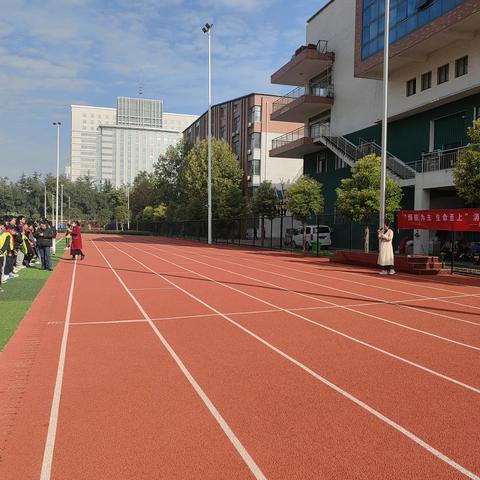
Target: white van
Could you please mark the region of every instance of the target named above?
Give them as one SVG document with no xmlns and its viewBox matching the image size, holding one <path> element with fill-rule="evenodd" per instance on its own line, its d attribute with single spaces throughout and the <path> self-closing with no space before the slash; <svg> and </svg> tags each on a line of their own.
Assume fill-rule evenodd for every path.
<svg viewBox="0 0 480 480">
<path fill-rule="evenodd" d="M 321 247 L 329 248 L 332 244 L 331 236 L 332 230 L 328 225 L 318 225 L 318 240 Z M 306 248 L 310 250 L 312 243 L 317 241 L 317 225 L 306 225 Z M 303 227 L 300 227 L 295 233 L 292 238 L 291 243 L 292 248 L 302 248 L 303 244 Z"/>
</svg>

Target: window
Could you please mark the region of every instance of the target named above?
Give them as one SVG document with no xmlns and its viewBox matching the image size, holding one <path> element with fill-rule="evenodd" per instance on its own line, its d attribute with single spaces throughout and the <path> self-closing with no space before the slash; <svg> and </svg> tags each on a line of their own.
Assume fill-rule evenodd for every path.
<svg viewBox="0 0 480 480">
<path fill-rule="evenodd" d="M 346 167 L 346 165 L 345 163 L 340 157 L 336 156 L 335 159 L 335 170 L 338 170 Z"/>
<path fill-rule="evenodd" d="M 260 160 L 251 160 L 249 163 L 249 175 L 252 176 L 256 175 L 256 176 L 260 175 Z"/>
<path fill-rule="evenodd" d="M 235 140 L 232 145 L 232 150 L 234 154 L 238 157 L 239 157 L 240 153 L 240 147 L 239 140 Z"/>
<path fill-rule="evenodd" d="M 437 73 L 437 84 L 441 84 L 447 82 L 449 79 L 449 64 L 446 64 L 438 68 Z"/>
<path fill-rule="evenodd" d="M 432 72 L 430 71 L 431 72 L 424 73 L 421 78 L 421 87 L 422 91 L 426 90 L 431 88 L 432 78 Z"/>
<path fill-rule="evenodd" d="M 250 149 L 261 148 L 261 134 L 259 133 L 252 133 L 249 138 L 249 147 Z"/>
<path fill-rule="evenodd" d="M 220 133 L 219 131 L 220 135 L 219 134 L 220 138 L 221 139 L 225 139 L 226 137 L 226 128 L 225 126 L 221 126 L 220 129 Z"/>
<path fill-rule="evenodd" d="M 416 92 L 416 78 L 414 78 L 406 82 L 406 96 L 411 96 L 415 94 Z"/>
<path fill-rule="evenodd" d="M 455 61 L 455 77 L 459 77 L 467 74 L 468 72 L 468 56 L 463 56 L 465 57 L 460 58 Z"/>
<path fill-rule="evenodd" d="M 327 171 L 327 161 L 326 152 L 321 152 L 317 154 L 316 167 L 316 172 L 317 174 L 326 173 Z"/>
<path fill-rule="evenodd" d="M 255 123 L 256 122 L 261 122 L 261 107 L 259 106 L 253 106 L 249 111 L 249 122 Z"/>
<path fill-rule="evenodd" d="M 240 116 L 239 118 L 238 116 L 234 118 L 233 123 L 233 133 L 235 134 L 240 132 Z"/>
</svg>

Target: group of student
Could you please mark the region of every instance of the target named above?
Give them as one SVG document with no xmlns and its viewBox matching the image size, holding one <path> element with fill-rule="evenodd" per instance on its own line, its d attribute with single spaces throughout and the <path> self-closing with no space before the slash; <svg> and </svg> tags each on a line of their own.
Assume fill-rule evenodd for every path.
<svg viewBox="0 0 480 480">
<path fill-rule="evenodd" d="M 3 292 L 2 284 L 18 277 L 19 272 L 23 269 L 34 267 L 37 263 L 42 270 L 52 270 L 52 250 L 56 242 L 57 230 L 51 222 L 45 219 L 38 221 L 28 221 L 25 216 L 6 216 L 0 223 L 0 292 Z M 79 222 L 73 222 L 72 225 L 67 225 L 65 231 L 66 250 L 70 249 L 73 260 L 79 255 L 83 261 L 84 257 L 82 250 L 82 241 Z"/>
</svg>

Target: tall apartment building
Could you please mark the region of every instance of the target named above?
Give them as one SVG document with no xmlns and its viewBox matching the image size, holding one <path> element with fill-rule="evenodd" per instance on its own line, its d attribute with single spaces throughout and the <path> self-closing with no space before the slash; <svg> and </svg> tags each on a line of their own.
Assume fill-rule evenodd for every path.
<svg viewBox="0 0 480 480">
<path fill-rule="evenodd" d="M 251 93 L 247 95 L 212 106 L 212 136 L 218 139 L 224 139 L 231 147 L 234 153 L 238 156 L 239 162 L 244 172 L 243 189 L 251 196 L 262 181 L 269 180 L 275 184 L 288 183 L 301 174 L 303 170 L 303 160 L 286 158 L 282 161 L 272 160 L 269 154 L 269 147 L 273 139 L 279 135 L 287 132 L 290 126 L 284 123 L 270 120 L 273 103 L 280 97 L 266 94 Z M 208 112 L 206 112 L 184 131 L 184 138 L 194 145 L 207 137 Z"/>
<path fill-rule="evenodd" d="M 464 206 L 454 187 L 452 173 L 459 152 L 468 142 L 467 129 L 480 114 L 480 0 L 392 0 L 390 15 L 390 55 L 388 161 L 388 173 L 400 182 L 404 190 L 404 208 L 429 209 Z M 350 167 L 365 154 L 380 151 L 381 135 L 384 13 L 385 0 L 332 0 L 307 21 L 306 42 L 271 78 L 272 83 L 296 86 L 294 90 L 274 104 L 271 120 L 303 123 L 301 130 L 292 125 L 292 132 L 273 140 L 270 156 L 282 159 L 286 157 L 303 158 L 305 172 L 317 178 L 324 185 L 325 211 L 335 213 L 336 190 L 342 178 L 350 175 Z M 415 237 L 415 252 L 424 254 L 429 252 L 429 231 L 417 231 Z M 334 235 L 340 247 L 344 236 L 347 245 L 351 233 L 342 227 L 339 215 Z"/>
<path fill-rule="evenodd" d="M 160 155 L 165 153 L 168 147 L 176 144 L 182 137 L 182 131 L 199 117 L 192 115 L 187 115 L 163 112 L 163 101 L 138 98 L 118 97 L 117 108 L 112 108 L 72 105 L 72 134 L 70 175 L 73 180 L 86 175 L 96 179 L 98 184 L 108 180 L 115 186 L 131 184 L 138 173 L 142 171 L 152 172 L 154 164 Z"/>
</svg>

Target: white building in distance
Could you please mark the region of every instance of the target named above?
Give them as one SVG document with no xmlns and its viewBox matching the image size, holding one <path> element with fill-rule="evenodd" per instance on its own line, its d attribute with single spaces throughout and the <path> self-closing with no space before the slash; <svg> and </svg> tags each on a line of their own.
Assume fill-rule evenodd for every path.
<svg viewBox="0 0 480 480">
<path fill-rule="evenodd" d="M 116 108 L 75 105 L 71 106 L 72 121 L 70 178 L 74 181 L 81 176 L 88 176 L 95 179 L 98 184 L 109 181 L 116 187 L 132 183 L 138 173 L 142 171 L 152 172 L 154 164 L 160 155 L 165 153 L 168 147 L 176 145 L 182 138 L 182 133 L 190 124 L 196 120 L 197 116 L 163 112 L 162 100 L 138 98 L 118 97 Z"/>
</svg>

